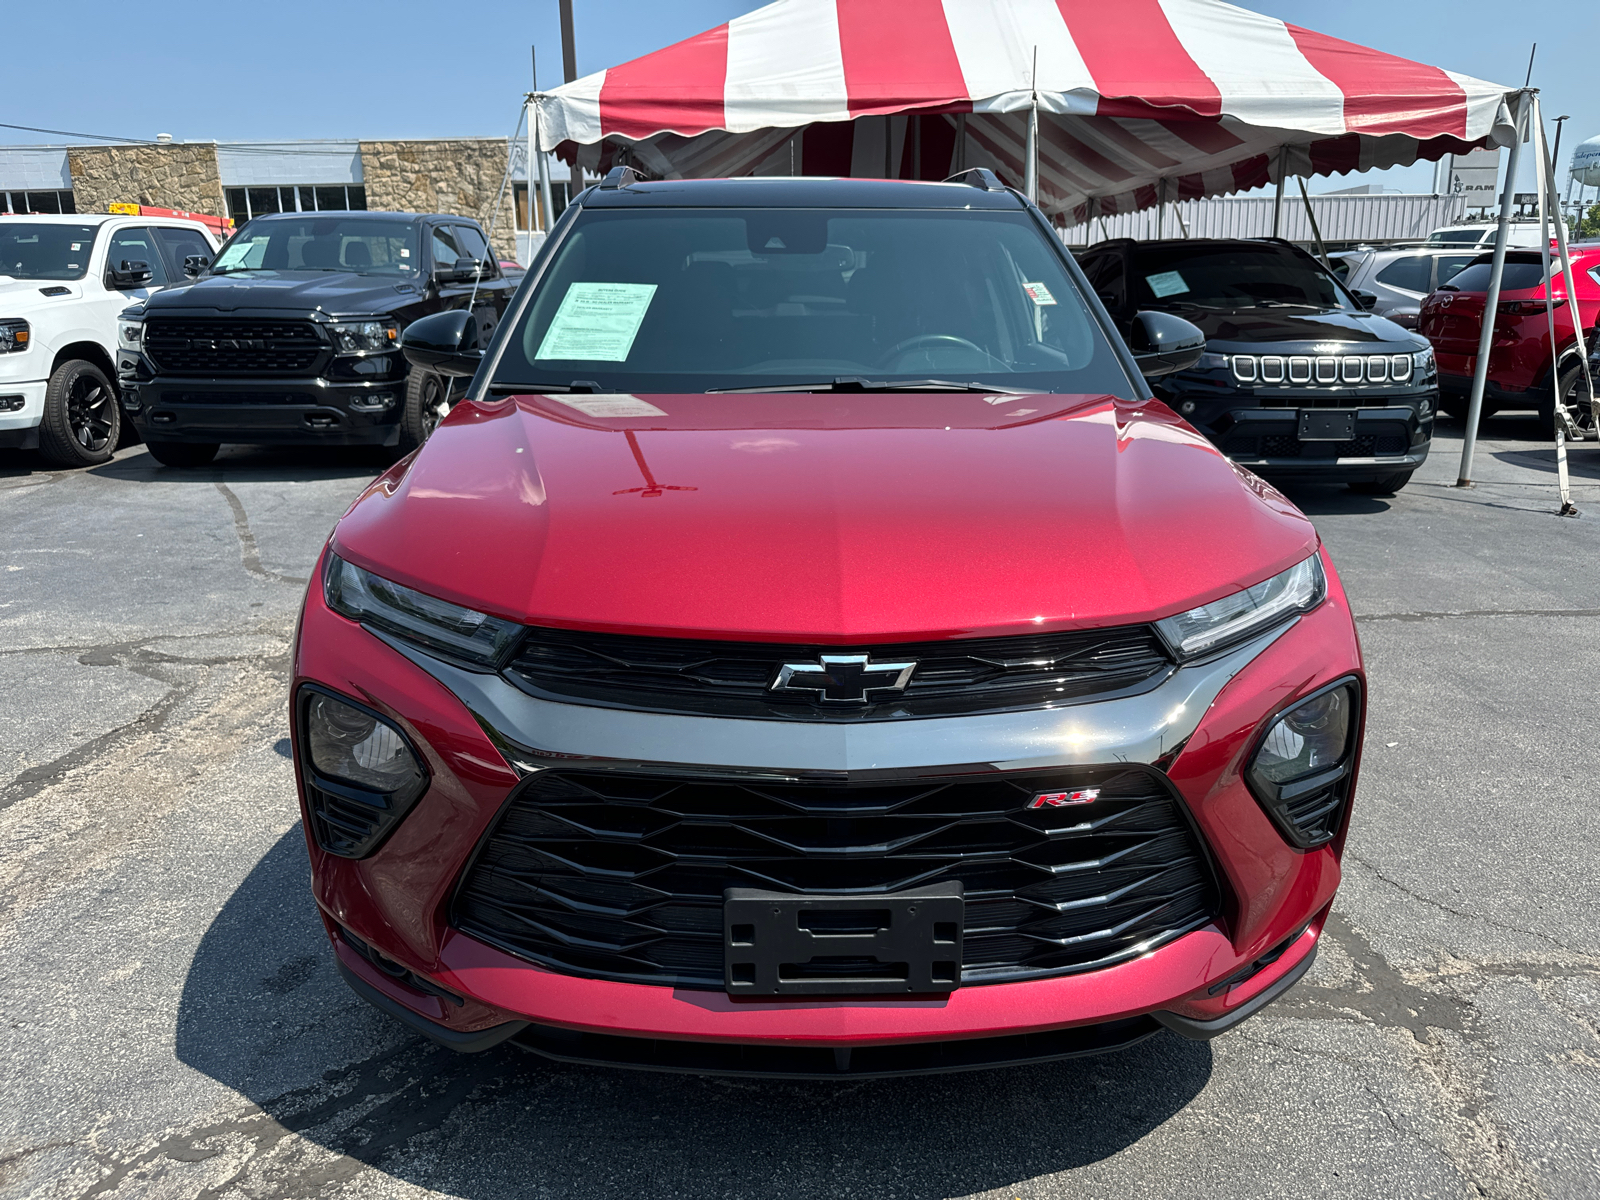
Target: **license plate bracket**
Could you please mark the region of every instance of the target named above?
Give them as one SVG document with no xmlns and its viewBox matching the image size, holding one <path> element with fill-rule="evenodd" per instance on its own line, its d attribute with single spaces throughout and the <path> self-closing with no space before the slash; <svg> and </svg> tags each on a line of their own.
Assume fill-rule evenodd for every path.
<svg viewBox="0 0 1600 1200">
<path fill-rule="evenodd" d="M 733 887 L 724 892 L 725 991 L 731 996 L 824 995 L 865 995 L 947 993 L 959 986 L 964 922 L 964 899 L 959 882 L 892 893 L 812 896 Z"/>
<path fill-rule="evenodd" d="M 1299 409 L 1298 436 L 1299 441 L 1348 441 L 1354 439 L 1357 410 L 1349 409 Z"/>
</svg>

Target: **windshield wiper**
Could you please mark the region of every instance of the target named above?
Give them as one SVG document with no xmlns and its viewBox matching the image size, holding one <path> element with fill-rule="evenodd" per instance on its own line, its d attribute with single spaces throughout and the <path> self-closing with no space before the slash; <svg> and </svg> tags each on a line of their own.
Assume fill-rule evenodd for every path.
<svg viewBox="0 0 1600 1200">
<path fill-rule="evenodd" d="M 1032 395 L 1032 391 L 974 382 L 960 382 L 932 379 L 905 381 L 875 381 L 857 377 L 839 377 L 832 380 L 797 384 L 751 386 L 731 388 L 707 389 L 707 394 L 752 393 L 882 392 L 903 391 L 937 391 L 1021 395 Z"/>
<path fill-rule="evenodd" d="M 505 381 L 494 381 L 489 386 L 489 391 L 518 394 L 535 393 L 560 393 L 602 394 L 606 391 L 598 382 L 583 380 L 575 380 L 568 384 L 536 383 Z"/>
</svg>

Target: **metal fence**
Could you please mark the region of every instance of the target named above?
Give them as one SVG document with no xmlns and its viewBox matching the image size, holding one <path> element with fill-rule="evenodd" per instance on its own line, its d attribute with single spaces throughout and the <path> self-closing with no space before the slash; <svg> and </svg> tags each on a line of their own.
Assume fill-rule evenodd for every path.
<svg viewBox="0 0 1600 1200">
<path fill-rule="evenodd" d="M 1111 238 L 1242 238 L 1272 236 L 1274 197 L 1268 196 L 1215 198 L 1178 202 L 1136 213 L 1102 216 L 1064 231 L 1063 238 L 1069 246 L 1083 246 Z M 1377 243 L 1424 240 L 1432 230 L 1462 220 L 1466 201 L 1455 195 L 1400 194 L 1313 195 L 1309 201 L 1323 240 L 1326 244 Z M 1312 243 L 1313 232 L 1297 188 L 1291 183 L 1285 191 L 1279 235 L 1295 242 Z"/>
</svg>

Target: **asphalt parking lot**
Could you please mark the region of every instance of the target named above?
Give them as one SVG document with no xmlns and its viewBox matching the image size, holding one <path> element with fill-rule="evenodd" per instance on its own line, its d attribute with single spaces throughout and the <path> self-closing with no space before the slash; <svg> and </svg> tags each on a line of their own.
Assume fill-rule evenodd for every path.
<svg viewBox="0 0 1600 1200">
<path fill-rule="evenodd" d="M 1594 1196 L 1600 1189 L 1600 741 L 1600 447 L 1572 453 L 1580 520 L 1556 519 L 1553 451 L 1520 414 L 1486 422 L 1474 491 L 1454 490 L 1460 426 L 1447 424 L 1418 480 L 1392 500 L 1321 488 L 1293 492 L 1329 542 L 1357 611 L 1373 683 L 1367 750 L 1341 891 L 1316 969 L 1286 998 L 1232 1034 L 1202 1045 L 1164 1033 L 1118 1056 L 967 1075 L 838 1084 L 773 1084 L 560 1067 L 506 1049 L 467 1059 L 433 1047 L 357 1000 L 337 978 L 311 900 L 286 743 L 287 652 L 300 595 L 326 531 L 380 464 L 362 454 L 230 448 L 204 471 L 160 469 L 139 446 L 88 472 L 44 470 L 31 455 L 0 451 L 0 1186 L 3 1197 L 733 1197 L 1308 1197 Z"/>
</svg>

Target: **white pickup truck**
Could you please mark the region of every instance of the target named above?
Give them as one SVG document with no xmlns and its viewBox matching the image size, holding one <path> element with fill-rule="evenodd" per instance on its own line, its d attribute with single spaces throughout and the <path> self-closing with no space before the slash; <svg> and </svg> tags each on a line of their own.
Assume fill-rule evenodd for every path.
<svg viewBox="0 0 1600 1200">
<path fill-rule="evenodd" d="M 38 448 L 48 460 L 63 466 L 89 466 L 108 460 L 118 445 L 122 424 L 115 382 L 119 313 L 127 306 L 195 272 L 214 257 L 218 244 L 205 226 L 195 221 L 147 215 L 0 215 L 0 448 Z"/>
</svg>

